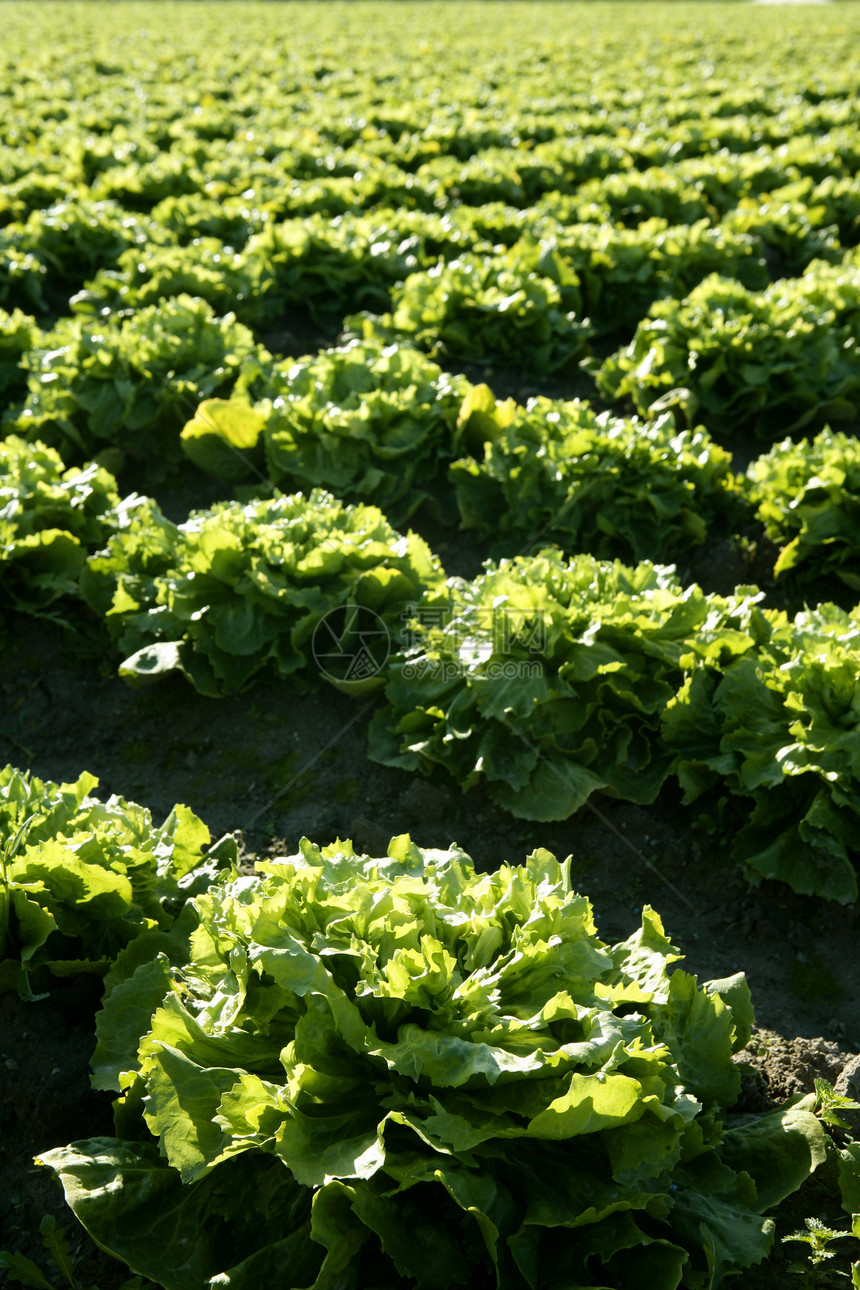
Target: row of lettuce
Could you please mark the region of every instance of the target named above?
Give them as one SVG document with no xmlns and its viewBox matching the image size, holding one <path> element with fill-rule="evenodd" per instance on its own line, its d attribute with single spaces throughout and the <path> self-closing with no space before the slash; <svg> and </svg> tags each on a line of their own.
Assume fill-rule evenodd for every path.
<svg viewBox="0 0 860 1290">
<path fill-rule="evenodd" d="M 556 139 L 526 139 L 529 121 L 519 113 L 520 146 L 482 140 L 467 130 L 448 139 L 459 155 L 446 151 L 432 135 L 431 122 L 396 142 L 383 131 L 347 145 L 312 137 L 305 126 L 274 126 L 262 146 L 241 129 L 233 140 L 201 141 L 188 132 L 165 142 L 110 131 L 85 133 L 76 142 L 77 159 L 68 146 L 55 153 L 0 142 L 0 174 L 4 183 L 1 223 L 16 236 L 26 229 L 38 237 L 40 223 L 33 213 L 79 202 L 116 204 L 145 224 L 150 217 L 184 234 L 202 230 L 246 236 L 268 220 L 322 214 L 329 217 L 381 208 L 433 213 L 447 206 L 473 208 L 501 203 L 515 213 L 563 197 L 572 211 L 633 224 L 652 214 L 687 221 L 698 217 L 719 218 L 746 197 L 800 181 L 837 181 L 835 193 L 849 230 L 858 211 L 850 183 L 858 158 L 852 99 L 836 96 L 830 104 L 802 107 L 793 122 L 778 114 L 754 120 L 727 117 L 670 123 L 656 119 L 635 133 L 625 131 L 618 112 L 614 131 L 606 129 L 611 106 L 604 108 L 602 132 L 566 121 Z M 46 129 L 38 142 L 51 145 L 51 134 Z M 200 208 L 186 199 L 200 194 Z M 51 255 L 50 234 L 44 250 Z"/>
<path fill-rule="evenodd" d="M 713 270 L 760 288 L 774 277 L 801 272 L 813 258 L 836 259 L 860 237 L 860 203 L 851 176 L 808 174 L 789 159 L 721 158 L 591 181 L 572 194 L 554 191 L 523 210 L 501 199 L 472 205 L 432 199 L 424 210 L 404 208 L 393 193 L 370 209 L 329 210 L 324 202 L 287 215 L 256 208 L 246 199 L 217 200 L 200 193 L 166 198 L 150 215 L 128 210 L 119 201 L 85 196 L 34 210 L 25 221 L 0 229 L 0 304 L 50 312 L 62 290 L 78 312 L 116 301 L 125 306 L 151 303 L 165 284 L 183 279 L 223 308 L 236 308 L 250 325 L 263 326 L 272 319 L 276 289 L 268 285 L 263 299 L 256 298 L 260 282 L 276 266 L 288 303 L 304 302 L 300 286 L 314 284 L 313 309 L 322 318 L 358 307 L 364 298 L 387 300 L 396 282 L 471 254 L 492 255 L 536 274 L 535 242 L 559 243 L 569 273 L 579 274 L 578 312 L 591 318 L 599 335 L 634 325 L 654 298 L 688 289 Z"/>
<path fill-rule="evenodd" d="M 51 5 L 12 13 L 0 139 L 0 602 L 98 631 L 131 682 L 179 671 L 204 695 L 233 693 L 268 675 L 380 694 L 369 746 L 378 761 L 475 785 L 526 819 L 564 819 L 596 792 L 648 802 L 674 777 L 688 801 L 735 811 L 737 857 L 748 873 L 841 901 L 856 898 L 858 611 L 769 609 L 754 587 L 709 596 L 659 564 L 718 534 L 769 533 L 786 596 L 856 598 L 857 443 L 829 429 L 799 444 L 784 435 L 857 415 L 856 76 L 833 61 L 832 15 L 811 28 L 786 16 L 763 49 L 755 13 L 738 10 L 731 40 L 714 40 L 679 9 L 670 42 L 614 7 L 611 22 L 559 20 L 564 7 L 517 6 L 498 20 L 512 36 L 487 57 L 487 7 L 419 8 L 400 25 L 360 4 L 322 13 L 318 6 L 201 6 L 155 24 L 134 6 L 106 17 L 80 6 L 58 42 Z M 829 1140 L 815 1095 L 765 1114 L 737 1115 L 740 1052 L 754 1020 L 742 975 L 698 986 L 650 908 L 626 942 L 605 944 L 565 865 L 544 851 L 481 875 L 461 851 L 423 852 L 403 836 L 372 858 L 341 842 L 249 867 L 183 805 L 159 827 L 134 803 L 97 799 L 92 775 L 59 785 L 0 770 L 0 986 L 31 1000 L 82 972 L 104 978 L 92 1083 L 114 1094 L 114 1133 L 41 1154 L 96 1243 L 166 1290 L 279 1285 L 348 1290 L 560 1290 L 561 1285 L 710 1289 L 768 1256 L 781 1203 L 822 1166 L 836 1175 L 842 1208 L 860 1235 L 860 1145 Z M 544 397 L 521 406 L 442 368 L 479 361 L 533 376 L 572 371 L 584 359 L 619 416 Z M 450 515 L 457 514 L 499 557 L 470 581 L 449 578 L 424 540 L 396 529 L 416 513 Z M 118 474 L 150 490 L 187 459 L 241 495 L 173 524 L 150 498 L 122 495 Z M 291 364 L 275 361 L 262 345 L 307 310 L 316 328 L 349 327 L 350 343 Z M 739 430 L 774 446 L 741 477 L 719 443 Z M 630 50 L 661 72 L 634 85 Z"/>
<path fill-rule="evenodd" d="M 291 373 L 308 369 L 308 359 L 294 367 L 275 359 L 233 313 L 217 314 L 209 300 L 183 293 L 181 286 L 201 287 L 184 273 L 181 280 L 161 283 L 152 304 L 63 319 L 46 332 L 23 310 L 0 311 L 0 393 L 3 429 L 57 447 L 69 466 L 108 448 L 120 449 L 136 462 L 144 482 L 155 483 L 182 460 L 179 432 L 199 398 L 230 396 L 254 405 L 273 424 L 266 436 L 270 446 L 284 433 L 277 427 L 300 402 L 301 382 Z M 602 398 L 645 414 L 666 409 L 690 429 L 702 418 L 716 439 L 735 441 L 743 434 L 771 443 L 808 425 L 855 421 L 860 403 L 860 300 L 857 250 L 836 264 L 814 260 L 802 275 L 753 291 L 732 277 L 710 274 L 689 292 L 654 302 L 628 344 L 602 360 L 586 359 Z M 341 414 L 339 399 L 359 400 L 373 435 L 390 433 L 386 406 L 378 430 L 370 396 L 399 400 L 401 418 L 408 416 L 409 365 L 415 369 L 425 401 L 434 383 L 439 390 L 428 420 L 425 456 L 436 446 L 439 416 L 464 385 L 452 376 L 446 381 L 420 354 L 446 365 L 475 356 L 516 366 L 528 356 L 533 373 L 582 356 L 585 331 L 567 307 L 580 285 L 557 248 L 535 243 L 534 258 L 550 276 L 535 275 L 505 252 L 506 268 L 497 257 L 470 255 L 407 278 L 391 313 L 354 315 L 347 320 L 346 338 L 363 339 L 370 371 L 362 389 L 350 384 L 325 353 L 319 358 L 323 386 L 313 395 L 319 416 Z M 277 482 L 302 483 L 302 457 L 287 445 L 268 454 Z M 380 357 L 386 345 L 408 351 L 401 371 Z M 389 505 L 385 491 L 370 500 Z M 306 282 L 296 295 L 314 294 Z"/>
<path fill-rule="evenodd" d="M 661 81 L 633 96 L 598 63 L 602 35 L 561 74 L 557 59 L 543 59 L 537 82 L 553 89 L 539 105 L 522 94 L 519 75 L 485 93 L 470 64 L 455 108 L 451 72 L 467 70 L 460 50 L 447 49 L 445 108 L 440 110 L 438 85 L 407 44 L 396 74 L 378 80 L 379 49 L 346 80 L 295 50 L 287 86 L 280 68 L 278 100 L 262 103 L 262 68 L 227 64 L 216 94 L 192 51 L 188 83 L 164 87 L 159 55 L 148 61 L 148 33 L 139 31 L 133 96 L 124 95 L 114 72 L 93 83 L 92 64 L 35 59 L 39 70 L 8 86 L 10 110 L 0 127 L 0 306 L 47 318 L 70 311 L 100 318 L 191 293 L 264 335 L 298 307 L 332 326 L 362 308 L 393 317 L 396 328 L 448 357 L 504 362 L 533 371 L 555 371 L 582 357 L 593 339 L 628 336 L 655 302 L 684 296 L 715 272 L 756 293 L 816 262 L 839 263 L 860 238 L 853 90 L 850 78 L 820 62 L 815 85 L 801 96 L 774 65 L 766 96 L 710 69 L 705 84 L 663 83 L 672 72 L 661 50 Z M 201 79 L 207 87 L 191 112 L 185 94 Z M 571 45 L 572 32 L 559 31 L 553 52 Z M 405 68 L 412 101 L 403 102 Z"/>
<path fill-rule="evenodd" d="M 826 428 L 810 438 L 777 442 L 739 474 L 729 454 L 700 424 L 678 431 L 672 409 L 653 410 L 661 364 L 651 360 L 644 380 L 654 381 L 637 417 L 597 413 L 586 400 L 498 400 L 488 386 L 445 371 L 421 351 L 370 336 L 293 362 L 273 360 L 230 316 L 217 320 L 203 301 L 182 297 L 113 325 L 77 324 L 69 344 L 37 354 L 28 377 L 12 361 L 0 366 L 0 384 L 29 379 L 27 399 L 7 416 L 6 436 L 0 443 L 0 482 L 4 597 L 46 605 L 81 568 L 87 553 L 102 548 L 116 524 L 117 485 L 104 464 L 131 467 L 150 484 L 187 462 L 247 496 L 323 486 L 345 502 L 376 505 L 397 525 L 422 512 L 458 518 L 499 556 L 540 544 L 626 561 L 676 559 L 715 537 L 769 538 L 775 547 L 773 577 L 790 598 L 809 590 L 843 599 L 857 593 L 860 446 L 856 437 Z M 735 364 L 759 399 L 771 379 L 780 398 L 789 385 L 785 369 L 769 368 L 759 345 Z M 9 345 L 33 343 L 32 327 L 21 314 L 0 319 Z M 701 346 L 695 352 L 712 403 L 726 372 L 715 374 Z M 815 361 L 810 333 L 797 329 L 803 361 Z M 847 341 L 841 345 L 846 371 L 860 372 Z M 665 340 L 665 357 L 677 361 L 678 349 Z M 832 383 L 836 370 L 823 358 L 820 366 Z M 836 328 L 829 329 L 826 344 L 839 345 Z"/>
<path fill-rule="evenodd" d="M 715 287 L 714 274 L 740 294 L 727 306 L 740 313 L 740 301 L 750 299 L 757 324 L 784 338 L 786 311 L 834 309 L 839 327 L 851 316 L 842 278 L 856 274 L 853 227 L 859 217 L 829 180 L 817 184 L 800 182 L 747 199 L 715 225 L 705 217 L 676 225 L 657 215 L 631 228 L 571 210 L 571 199 L 557 198 L 525 213 L 503 205 L 424 213 L 391 209 L 332 217 L 320 213 L 265 224 L 239 250 L 213 234 L 182 239 L 177 230 L 131 216 L 113 203 L 83 201 L 34 213 L 26 228 L 0 230 L 0 307 L 34 316 L 56 313 L 102 322 L 187 294 L 203 299 L 220 315 L 231 313 L 259 337 L 281 327 L 297 310 L 309 312 L 317 325 L 336 327 L 358 310 L 372 311 L 368 325 L 390 329 L 437 356 L 463 361 L 503 363 L 516 370 L 548 374 L 570 367 L 606 336 L 624 340 L 675 301 Z M 804 283 L 779 312 L 780 290 L 801 273 Z M 74 322 L 65 320 L 54 349 L 75 335 Z M 789 360 L 797 347 L 786 345 Z"/>
<path fill-rule="evenodd" d="M 734 832 L 734 853 L 753 879 L 776 878 L 803 892 L 849 902 L 857 897 L 854 842 L 860 806 L 860 740 L 857 661 L 860 614 L 828 602 L 793 614 L 765 607 L 755 586 L 722 596 L 681 584 L 671 567 L 644 561 L 634 564 L 543 547 L 535 553 L 488 562 L 473 581 L 449 577 L 422 538 L 397 532 L 378 508 L 336 499 L 323 490 L 217 504 L 176 525 L 147 497 L 119 498 L 108 472 L 96 465 L 66 471 L 53 451 L 9 438 L 2 449 L 12 480 L 3 509 L 6 558 L 2 587 L 11 602 L 58 613 L 60 592 L 94 610 L 102 643 L 121 659 L 120 672 L 134 683 L 178 670 L 204 695 L 228 695 L 265 676 L 333 680 L 355 695 L 384 686 L 383 701 L 371 725 L 370 751 L 375 760 L 423 773 L 446 772 L 465 789 L 483 782 L 494 801 L 525 819 L 566 819 L 597 791 L 647 804 L 673 776 L 690 802 L 718 790 L 735 798 L 743 825 Z M 624 515 L 623 491 L 616 486 L 593 515 L 603 537 L 614 513 Z M 790 444 L 785 459 L 770 462 L 779 471 L 816 470 L 814 457 Z M 377 631 L 362 680 L 346 666 L 363 651 L 368 614 Z M 637 444 L 670 455 L 666 428 L 655 425 Z M 469 393 L 469 425 L 489 391 Z M 610 435 L 604 455 L 612 464 L 617 448 Z M 826 492 L 826 482 L 813 475 L 809 488 Z M 325 650 L 314 636 L 324 621 Z"/>
<path fill-rule="evenodd" d="M 590 903 L 571 886 L 570 865 L 539 849 L 522 863 L 479 874 L 462 850 L 423 851 L 402 835 L 379 858 L 356 854 L 348 840 L 322 848 L 302 839 L 299 852 L 241 870 L 232 836 L 213 843 L 205 824 L 179 805 L 158 828 L 147 811 L 118 797 L 98 800 L 94 776 L 58 786 L 8 767 L 0 773 L 0 978 L 28 999 L 81 972 L 105 977 L 92 1064 L 93 1085 L 114 1093 L 114 1136 L 84 1139 L 37 1156 L 61 1181 L 70 1207 L 100 1246 L 167 1290 L 274 1282 L 306 1287 L 357 1286 L 533 1290 L 555 1284 L 544 1269 L 561 1269 L 580 1286 L 647 1283 L 661 1290 L 718 1284 L 769 1255 L 779 1206 L 821 1165 L 836 1172 L 842 1207 L 860 1233 L 860 1144 L 844 1139 L 841 1151 L 825 1131 L 817 1094 L 753 1116 L 733 1111 L 742 1082 L 733 1058 L 749 1041 L 754 1014 L 743 973 L 701 986 L 684 970 L 655 910 L 644 908 L 640 928 L 615 946 L 599 939 Z"/>
<path fill-rule="evenodd" d="M 327 67 L 319 33 L 300 21 L 291 30 L 289 65 L 278 57 L 246 59 L 217 39 L 200 40 L 201 17 L 176 39 L 175 48 L 187 38 L 182 78 L 164 80 L 164 48 L 141 24 L 133 33 L 134 55 L 118 66 L 94 55 L 105 34 L 84 19 L 80 57 L 53 58 L 50 41 L 32 40 L 32 29 L 17 33 L 20 61 L 3 72 L 8 107 L 0 131 L 0 177 L 4 185 L 1 223 L 23 223 L 31 211 L 84 197 L 118 202 L 132 211 L 147 213 L 173 197 L 194 194 L 275 215 L 336 214 L 388 204 L 416 210 L 503 201 L 521 210 L 548 193 L 576 196 L 585 185 L 611 181 L 667 168 L 692 190 L 684 197 L 693 211 L 719 209 L 725 200 L 715 179 L 702 195 L 702 171 L 711 178 L 718 167 L 773 168 L 779 176 L 850 177 L 856 167 L 855 81 L 851 64 L 833 66 L 833 22 L 804 35 L 808 84 L 799 86 L 789 30 L 763 53 L 760 29 L 727 52 L 722 30 L 699 51 L 706 73 L 690 77 L 697 51 L 645 37 L 660 60 L 660 74 L 632 93 L 628 20 L 618 22 L 617 42 L 600 24 L 586 37 L 556 19 L 551 48 L 536 57 L 523 24 L 520 45 L 488 54 L 483 33 L 460 26 L 455 39 L 430 20 L 438 59 L 426 59 L 406 32 L 389 33 L 390 47 L 370 49 L 350 18 L 332 37 L 341 48 Z M 599 188 L 594 206 L 613 209 Z M 128 93 L 122 72 L 135 80 Z"/>
<path fill-rule="evenodd" d="M 630 59 L 621 32 L 596 28 L 587 41 L 554 19 L 552 42 L 528 22 L 515 49 L 499 50 L 476 78 L 484 35 L 465 17 L 454 42 L 432 22 L 426 34 L 443 61 L 423 59 L 420 44 L 398 33 L 384 50 L 352 22 L 292 30 L 289 66 L 238 57 L 201 11 L 189 30 L 181 80 L 164 83 L 164 51 L 132 17 L 127 62 L 118 61 L 86 18 L 86 42 L 57 62 L 50 42 L 30 47 L 7 84 L 9 110 L 0 126 L 0 394 L 10 423 L 62 450 L 93 455 L 105 442 L 134 440 L 148 471 L 171 462 L 162 440 L 182 393 L 196 398 L 231 384 L 259 342 L 308 311 L 316 325 L 416 346 L 445 363 L 492 362 L 537 378 L 590 361 L 602 397 L 629 400 L 642 412 L 665 400 L 690 427 L 703 416 L 713 434 L 751 430 L 767 442 L 806 422 L 857 414 L 857 243 L 860 236 L 854 91 L 850 70 L 830 66 L 827 31 L 803 32 L 804 65 L 816 68 L 802 89 L 784 70 L 796 62 L 791 23 L 764 50 L 756 22 L 728 55 L 723 40 L 704 41 L 698 24 L 671 52 L 647 37 L 661 76 L 632 92 L 623 69 Z M 590 351 L 629 340 L 600 366 Z M 206 303 L 189 315 L 186 296 Z"/>
</svg>

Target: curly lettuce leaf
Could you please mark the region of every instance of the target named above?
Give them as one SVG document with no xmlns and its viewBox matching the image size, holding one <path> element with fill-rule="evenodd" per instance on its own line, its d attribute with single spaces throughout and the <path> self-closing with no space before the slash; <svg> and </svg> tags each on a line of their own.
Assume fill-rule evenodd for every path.
<svg viewBox="0 0 860 1290">
<path fill-rule="evenodd" d="M 341 1286 L 534 1288 L 548 1283 L 539 1268 L 563 1268 L 583 1286 L 600 1286 L 644 1267 L 659 1287 L 719 1283 L 724 1273 L 751 1266 L 768 1252 L 773 1226 L 762 1211 L 795 1187 L 823 1160 L 823 1130 L 803 1107 L 732 1123 L 739 1074 L 731 1058 L 752 1022 L 748 991 L 740 976 L 705 987 L 670 966 L 679 958 L 654 910 L 644 910 L 641 930 L 614 948 L 598 939 L 590 904 L 570 887 L 569 866 L 538 850 L 522 864 L 479 875 L 462 850 L 423 851 L 402 835 L 378 858 L 357 855 L 348 841 L 321 848 L 304 839 L 298 854 L 257 863 L 257 873 L 215 883 L 195 900 L 183 936 L 129 947 L 110 976 L 96 1079 L 121 1091 L 116 1124 L 136 1137 L 79 1142 L 39 1157 L 61 1178 L 70 1206 L 101 1246 L 165 1286 L 244 1284 L 263 1268 L 300 1290 Z M 262 1204 L 250 1212 L 244 1199 L 250 1186 L 266 1191 Z M 164 1213 L 157 1243 L 150 1239 L 155 1215 Z"/>
</svg>

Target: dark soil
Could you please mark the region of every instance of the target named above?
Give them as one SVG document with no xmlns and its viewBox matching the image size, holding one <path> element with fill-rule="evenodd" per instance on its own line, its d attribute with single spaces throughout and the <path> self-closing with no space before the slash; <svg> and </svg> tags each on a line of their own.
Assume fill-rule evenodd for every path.
<svg viewBox="0 0 860 1290">
<path fill-rule="evenodd" d="M 128 1269 L 101 1253 L 71 1216 L 50 1171 L 33 1163 L 36 1152 L 60 1147 L 77 1138 L 113 1134 L 110 1095 L 92 1091 L 89 1080 L 89 1060 L 94 1044 L 94 1017 L 101 991 L 99 982 L 85 979 L 73 984 L 57 985 L 50 999 L 24 1004 L 15 994 L 0 995 L 0 1248 L 24 1254 L 39 1265 L 55 1285 L 61 1282 L 49 1262 L 37 1232 L 44 1217 L 52 1214 L 68 1238 L 78 1286 L 114 1290 L 128 1278 Z M 0 1273 L 3 1283 L 13 1280 Z"/>
</svg>

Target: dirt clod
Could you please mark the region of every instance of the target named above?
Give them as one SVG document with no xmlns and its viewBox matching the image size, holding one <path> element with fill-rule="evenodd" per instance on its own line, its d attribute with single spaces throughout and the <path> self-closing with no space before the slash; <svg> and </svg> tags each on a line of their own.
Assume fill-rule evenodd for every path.
<svg viewBox="0 0 860 1290">
<path fill-rule="evenodd" d="M 737 1061 L 751 1068 L 754 1077 L 749 1084 L 750 1095 L 760 1094 L 774 1106 L 795 1095 L 814 1092 L 816 1079 L 823 1079 L 832 1085 L 846 1065 L 847 1056 L 835 1042 L 819 1037 L 810 1039 L 786 1038 L 765 1029 L 755 1028 L 751 1041 L 737 1057 Z M 858 1065 L 860 1072 L 860 1059 L 854 1058 Z"/>
</svg>

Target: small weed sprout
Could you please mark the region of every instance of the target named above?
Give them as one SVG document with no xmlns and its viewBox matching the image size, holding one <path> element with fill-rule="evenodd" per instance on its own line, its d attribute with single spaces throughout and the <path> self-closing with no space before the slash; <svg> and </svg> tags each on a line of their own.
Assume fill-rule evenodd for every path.
<svg viewBox="0 0 860 1290">
<path fill-rule="evenodd" d="M 824 1123 L 844 1129 L 852 1128 L 837 1112 L 844 1110 L 860 1110 L 860 1103 L 849 1097 L 835 1093 L 831 1084 L 822 1079 L 814 1079 L 816 1097 L 815 1112 Z"/>
<path fill-rule="evenodd" d="M 850 1231 L 832 1229 L 816 1218 L 808 1218 L 804 1220 L 806 1231 L 800 1230 L 782 1237 L 783 1242 L 801 1242 L 810 1246 L 808 1264 L 798 1263 L 790 1265 L 790 1271 L 795 1274 L 804 1276 L 811 1270 L 811 1285 L 816 1288 L 819 1284 L 819 1268 L 829 1260 L 835 1257 L 837 1252 L 828 1248 L 833 1241 L 852 1235 Z M 835 1269 L 828 1269 L 829 1276 L 848 1277 L 848 1273 Z"/>
</svg>

